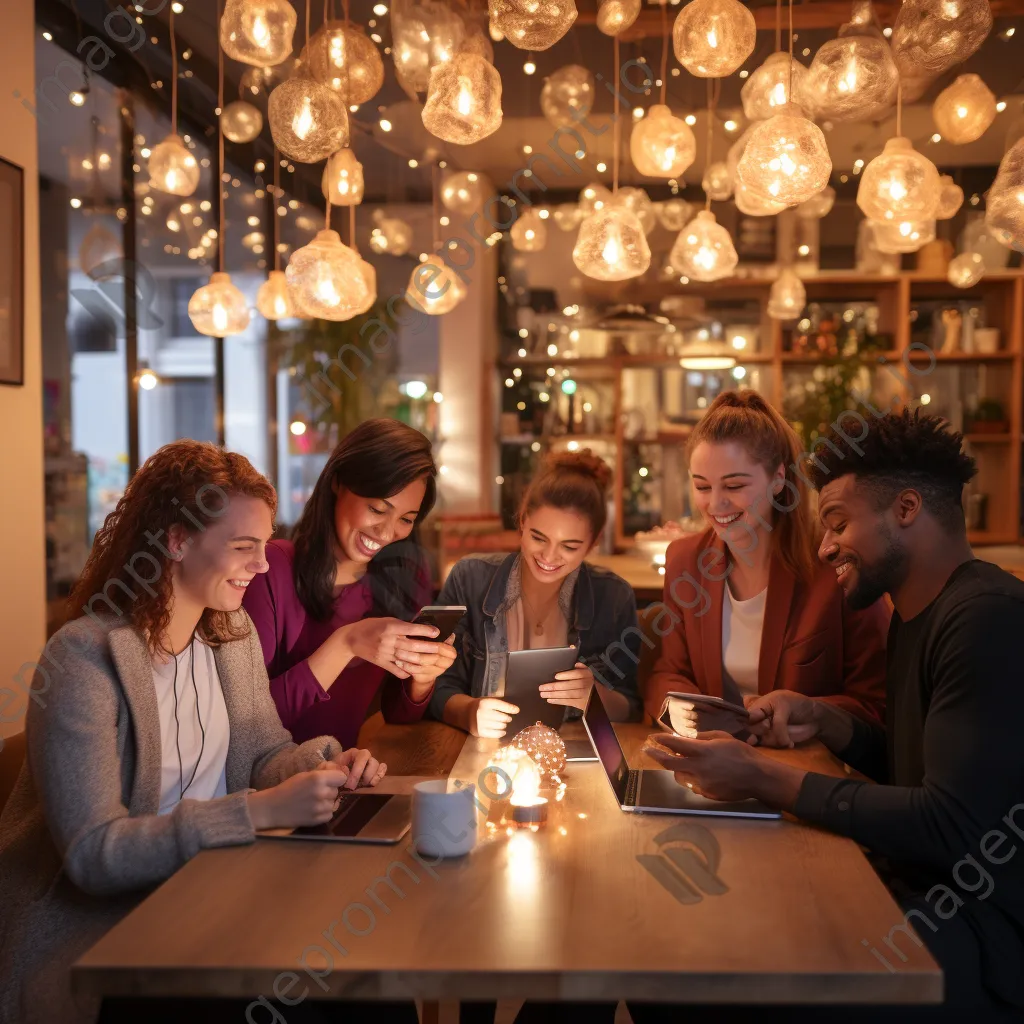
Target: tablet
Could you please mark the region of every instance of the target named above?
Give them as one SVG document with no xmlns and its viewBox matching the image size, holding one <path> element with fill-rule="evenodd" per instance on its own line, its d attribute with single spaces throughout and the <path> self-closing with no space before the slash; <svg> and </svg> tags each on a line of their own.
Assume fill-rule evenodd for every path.
<svg viewBox="0 0 1024 1024">
<path fill-rule="evenodd" d="M 556 729 L 561 726 L 567 709 L 566 705 L 552 704 L 540 695 L 538 686 L 553 681 L 556 673 L 572 669 L 578 659 L 578 648 L 571 646 L 558 648 L 545 648 L 510 652 L 508 656 L 503 699 L 516 705 L 521 709 L 507 727 L 505 736 L 510 739 L 523 729 L 539 722 Z"/>
</svg>

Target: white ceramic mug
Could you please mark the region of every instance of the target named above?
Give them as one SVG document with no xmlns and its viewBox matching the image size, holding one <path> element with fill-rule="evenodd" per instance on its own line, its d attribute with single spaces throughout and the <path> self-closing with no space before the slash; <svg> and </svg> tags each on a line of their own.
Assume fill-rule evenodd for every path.
<svg viewBox="0 0 1024 1024">
<path fill-rule="evenodd" d="M 1000 333 L 998 328 L 976 328 L 974 331 L 974 345 L 975 349 L 978 353 L 989 354 L 995 353 L 999 351 L 999 347 Z"/>
<path fill-rule="evenodd" d="M 477 810 L 475 802 L 476 787 L 473 783 L 449 792 L 447 778 L 417 783 L 413 788 L 412 805 L 412 841 L 419 854 L 434 858 L 463 856 L 476 846 L 477 830 Z"/>
</svg>

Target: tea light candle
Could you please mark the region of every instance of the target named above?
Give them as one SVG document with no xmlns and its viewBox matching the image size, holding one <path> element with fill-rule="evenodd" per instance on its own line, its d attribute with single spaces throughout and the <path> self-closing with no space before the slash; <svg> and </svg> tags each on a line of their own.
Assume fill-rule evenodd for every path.
<svg viewBox="0 0 1024 1024">
<path fill-rule="evenodd" d="M 514 795 L 512 802 L 512 819 L 517 825 L 530 826 L 542 825 L 546 823 L 548 811 L 548 800 L 540 796 L 519 802 Z"/>
</svg>

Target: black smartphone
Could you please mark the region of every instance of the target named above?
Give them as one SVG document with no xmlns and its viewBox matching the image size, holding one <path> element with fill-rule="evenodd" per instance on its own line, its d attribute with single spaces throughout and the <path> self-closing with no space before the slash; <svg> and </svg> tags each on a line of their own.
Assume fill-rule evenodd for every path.
<svg viewBox="0 0 1024 1024">
<path fill-rule="evenodd" d="M 433 625 L 438 628 L 439 632 L 438 636 L 433 638 L 425 637 L 416 637 L 415 639 L 437 642 L 443 642 L 454 633 L 457 624 L 467 612 L 467 607 L 459 605 L 439 606 L 424 606 L 412 621 L 417 624 Z"/>
</svg>

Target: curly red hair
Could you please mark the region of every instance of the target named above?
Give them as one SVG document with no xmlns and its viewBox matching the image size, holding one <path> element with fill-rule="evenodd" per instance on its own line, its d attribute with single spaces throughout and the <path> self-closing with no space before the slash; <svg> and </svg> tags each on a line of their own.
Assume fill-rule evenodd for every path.
<svg viewBox="0 0 1024 1024">
<path fill-rule="evenodd" d="M 221 514 L 230 495 L 244 495 L 262 500 L 275 516 L 277 501 L 273 486 L 245 457 L 207 442 L 180 440 L 164 446 L 146 460 L 127 485 L 126 490 L 97 533 L 85 567 L 69 598 L 69 615 L 98 617 L 93 607 L 98 602 L 140 631 L 153 651 L 161 649 L 170 617 L 172 578 L 168 568 L 173 561 L 164 552 L 167 532 L 176 525 L 194 535 L 207 522 Z M 242 638 L 249 632 L 229 612 L 205 609 L 196 632 L 206 642 L 214 645 Z M 129 603 L 124 612 L 113 598 Z M 140 561 L 146 565 L 141 569 L 134 564 Z M 159 545 L 145 536 L 158 538 Z"/>
</svg>

